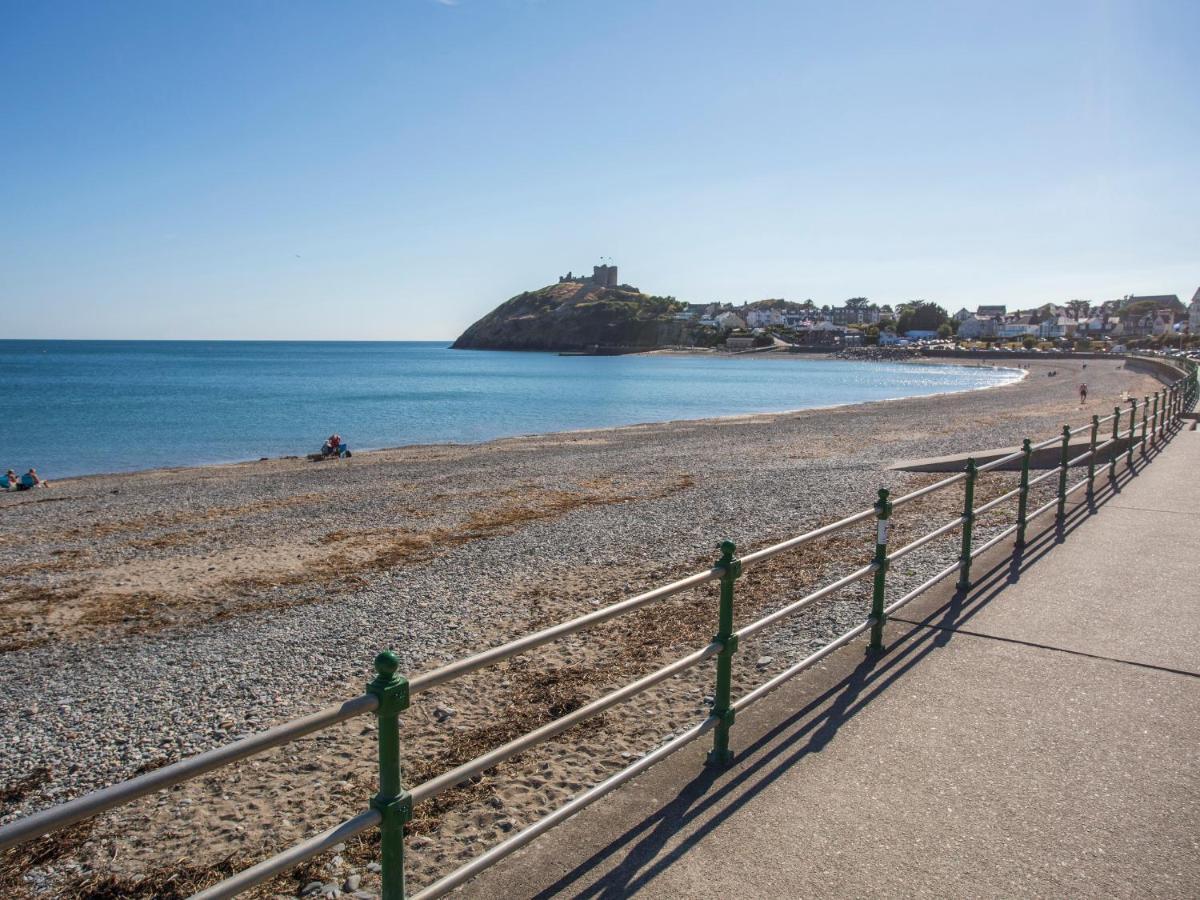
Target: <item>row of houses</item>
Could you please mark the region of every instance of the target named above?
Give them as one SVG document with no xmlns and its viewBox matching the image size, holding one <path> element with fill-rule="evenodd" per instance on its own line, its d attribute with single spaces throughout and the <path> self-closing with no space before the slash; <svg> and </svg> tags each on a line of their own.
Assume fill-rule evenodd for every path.
<svg viewBox="0 0 1200 900">
<path fill-rule="evenodd" d="M 767 305 L 743 303 L 739 307 L 728 303 L 690 304 L 674 317 L 682 321 L 695 321 L 703 325 L 717 325 L 719 320 L 730 322 L 728 316 L 733 315 L 742 324 L 724 327 L 761 328 L 780 326 L 797 329 L 805 329 L 821 322 L 829 322 L 837 326 L 878 324 L 882 320 L 895 318 L 892 306 L 868 304 L 864 298 L 857 298 L 840 307 L 817 306 L 810 301 L 795 303 L 780 301 Z"/>
<path fill-rule="evenodd" d="M 1186 311 L 1181 311 L 1177 295 L 1130 295 L 1117 301 L 1111 301 L 1094 306 L 1077 303 L 1066 306 L 1050 305 L 1037 310 L 1008 313 L 1005 306 L 981 306 L 973 313 L 963 308 L 954 317 L 958 322 L 957 337 L 966 340 L 1020 340 L 1028 336 L 1040 340 L 1073 339 L 1127 339 L 1158 336 L 1179 332 L 1200 333 L 1200 288 Z M 1127 311 L 1134 303 L 1145 310 L 1137 312 Z"/>
</svg>

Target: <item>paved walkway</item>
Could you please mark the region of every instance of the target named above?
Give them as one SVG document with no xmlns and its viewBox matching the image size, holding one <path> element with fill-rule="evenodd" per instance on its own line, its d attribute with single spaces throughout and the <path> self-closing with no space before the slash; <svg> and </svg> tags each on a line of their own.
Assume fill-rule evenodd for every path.
<svg viewBox="0 0 1200 900">
<path fill-rule="evenodd" d="M 1019 561 L 1007 561 L 1004 547 L 974 567 L 979 583 L 965 599 L 939 588 L 907 608 L 889 626 L 890 653 L 872 667 L 859 646 L 848 647 L 744 714 L 733 729 L 737 763 L 716 777 L 702 769 L 703 747 L 695 744 L 508 859 L 465 888 L 464 895 L 483 897 L 849 897 L 878 896 L 1199 897 L 1200 889 L 1200 432 L 1184 431 L 1135 476 L 1099 496 L 1097 515 L 1075 507 L 1062 542 L 1044 531 Z"/>
</svg>

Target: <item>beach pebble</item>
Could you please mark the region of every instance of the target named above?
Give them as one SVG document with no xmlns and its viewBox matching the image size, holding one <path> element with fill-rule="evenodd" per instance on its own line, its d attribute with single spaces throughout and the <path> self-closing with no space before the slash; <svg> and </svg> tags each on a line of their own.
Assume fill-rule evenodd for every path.
<svg viewBox="0 0 1200 900">
<path fill-rule="evenodd" d="M 774 659 L 772 656 L 761 656 L 756 662 L 756 669 L 762 670 L 768 667 L 773 663 Z"/>
<path fill-rule="evenodd" d="M 357 874 L 352 874 L 347 878 L 343 884 L 342 889 L 347 892 L 351 892 L 355 891 L 359 888 L 361 881 L 361 875 Z"/>
<path fill-rule="evenodd" d="M 367 871 L 376 874 L 381 873 L 382 869 L 381 865 L 376 862 L 370 862 L 365 867 Z"/>
<path fill-rule="evenodd" d="M 324 883 L 320 881 L 312 881 L 305 885 L 300 892 L 300 896 L 303 897 L 314 895 L 321 891 L 324 887 Z"/>
<path fill-rule="evenodd" d="M 439 705 L 434 708 L 433 713 L 434 717 L 440 722 L 444 722 L 455 715 L 456 715 L 456 711 L 449 707 Z"/>
</svg>

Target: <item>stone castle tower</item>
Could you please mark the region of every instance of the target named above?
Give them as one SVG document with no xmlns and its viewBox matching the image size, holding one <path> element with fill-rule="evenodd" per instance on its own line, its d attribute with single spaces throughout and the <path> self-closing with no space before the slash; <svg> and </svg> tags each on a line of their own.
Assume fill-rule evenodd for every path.
<svg viewBox="0 0 1200 900">
<path fill-rule="evenodd" d="M 581 275 L 576 275 L 570 271 L 565 275 L 559 277 L 559 283 L 578 281 L 588 281 L 600 287 L 615 287 L 619 285 L 617 265 L 604 265 L 594 266 L 592 278 L 588 279 Z"/>
<path fill-rule="evenodd" d="M 616 265 L 600 265 L 593 267 L 593 273 L 592 282 L 599 286 L 610 287 L 616 287 L 618 284 L 618 269 Z"/>
</svg>

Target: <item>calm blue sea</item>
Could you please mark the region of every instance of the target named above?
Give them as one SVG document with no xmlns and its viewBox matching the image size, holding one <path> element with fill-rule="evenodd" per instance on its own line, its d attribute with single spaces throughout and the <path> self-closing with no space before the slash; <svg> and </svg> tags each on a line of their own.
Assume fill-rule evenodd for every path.
<svg viewBox="0 0 1200 900">
<path fill-rule="evenodd" d="M 226 462 L 316 451 L 327 434 L 337 430 L 354 450 L 433 442 L 471 442 L 519 434 L 832 405 L 968 389 L 1008 382 L 1018 375 L 993 369 L 790 359 L 683 357 L 560 357 L 554 354 L 449 350 L 444 342 L 232 342 L 0 341 L 0 467 L 22 471 L 34 465 L 45 478 L 170 466 Z"/>
</svg>

